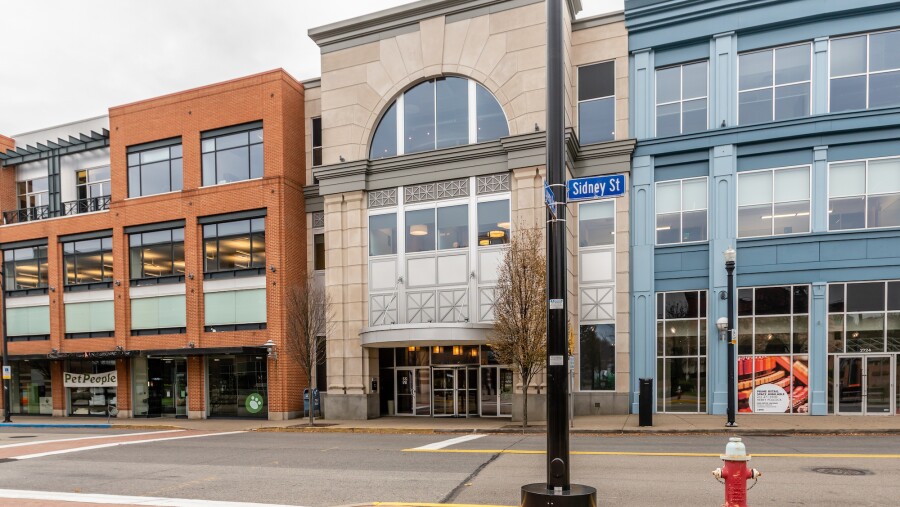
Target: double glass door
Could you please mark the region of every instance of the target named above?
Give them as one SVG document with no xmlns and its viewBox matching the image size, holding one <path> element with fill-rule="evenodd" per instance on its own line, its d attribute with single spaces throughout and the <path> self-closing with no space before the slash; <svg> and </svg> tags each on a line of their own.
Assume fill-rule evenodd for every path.
<svg viewBox="0 0 900 507">
<path fill-rule="evenodd" d="M 481 368 L 480 389 L 481 401 L 480 405 L 481 409 L 480 415 L 484 417 L 510 417 L 512 413 L 512 406 L 514 378 L 512 369 L 496 366 L 485 366 Z"/>
<path fill-rule="evenodd" d="M 435 417 L 465 417 L 478 415 L 478 369 L 474 367 L 434 367 L 433 372 L 433 404 Z"/>
<path fill-rule="evenodd" d="M 396 415 L 426 416 L 431 414 L 431 380 L 430 369 L 426 367 L 418 368 L 396 368 Z"/>
<path fill-rule="evenodd" d="M 836 393 L 837 413 L 842 414 L 888 415 L 894 413 L 895 383 L 894 365 L 891 356 L 843 356 L 838 358 L 838 367 L 835 373 L 834 385 Z"/>
<path fill-rule="evenodd" d="M 187 417 L 187 371 L 185 359 L 173 358 L 166 358 L 162 359 L 148 359 L 148 417 Z"/>
</svg>

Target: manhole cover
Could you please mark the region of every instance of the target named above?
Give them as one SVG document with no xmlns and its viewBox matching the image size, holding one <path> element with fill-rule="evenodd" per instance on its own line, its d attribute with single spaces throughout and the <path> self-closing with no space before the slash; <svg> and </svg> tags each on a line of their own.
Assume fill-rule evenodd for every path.
<svg viewBox="0 0 900 507">
<path fill-rule="evenodd" d="M 861 469 L 829 467 L 823 467 L 819 468 L 811 468 L 813 472 L 829 475 L 844 476 L 858 476 L 871 475 L 872 471 Z"/>
<path fill-rule="evenodd" d="M 35 436 L 27 435 L 17 435 L 13 436 L 9 436 L 8 438 L 12 439 L 29 438 L 35 438 Z"/>
</svg>

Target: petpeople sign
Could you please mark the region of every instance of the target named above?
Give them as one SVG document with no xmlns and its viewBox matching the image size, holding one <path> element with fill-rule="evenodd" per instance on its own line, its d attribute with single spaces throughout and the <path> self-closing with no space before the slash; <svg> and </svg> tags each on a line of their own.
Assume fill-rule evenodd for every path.
<svg viewBox="0 0 900 507">
<path fill-rule="evenodd" d="M 116 371 L 110 371 L 105 373 L 87 374 L 63 373 L 64 387 L 117 387 L 117 375 Z"/>
<path fill-rule="evenodd" d="M 575 201 L 606 198 L 623 196 L 625 192 L 625 179 L 624 175 L 619 174 L 617 175 L 589 177 L 573 179 L 567 181 L 567 198 L 568 202 Z"/>
</svg>

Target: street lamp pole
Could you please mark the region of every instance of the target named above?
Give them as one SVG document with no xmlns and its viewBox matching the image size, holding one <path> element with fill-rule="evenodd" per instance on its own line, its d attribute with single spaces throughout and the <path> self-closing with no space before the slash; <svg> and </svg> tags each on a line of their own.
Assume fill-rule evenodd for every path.
<svg viewBox="0 0 900 507">
<path fill-rule="evenodd" d="M 8 350 L 6 300 L 6 295 L 4 289 L 4 277 L 0 275 L 0 302 L 0 312 L 2 312 L 2 317 L 0 317 L 2 321 L 2 364 L 4 373 L 6 369 L 10 366 Z M 3 374 L 3 391 L 4 423 L 12 423 L 10 408 L 11 399 L 10 394 L 10 380 Z"/>
<path fill-rule="evenodd" d="M 727 328 L 728 350 L 728 392 L 727 421 L 726 426 L 731 427 L 737 426 L 735 419 L 736 405 L 735 352 L 736 340 L 734 332 L 734 273 L 736 262 L 736 252 L 733 248 L 729 247 L 723 254 L 725 262 L 725 267 L 727 274 Z"/>
</svg>

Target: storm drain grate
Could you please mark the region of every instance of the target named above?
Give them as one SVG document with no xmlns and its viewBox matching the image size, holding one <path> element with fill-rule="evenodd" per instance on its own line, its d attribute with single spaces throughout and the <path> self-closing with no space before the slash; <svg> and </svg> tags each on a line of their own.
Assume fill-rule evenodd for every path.
<svg viewBox="0 0 900 507">
<path fill-rule="evenodd" d="M 812 468 L 811 471 L 822 474 L 840 476 L 861 476 L 870 475 L 874 474 L 870 470 L 850 468 L 830 467 L 821 467 L 819 468 Z"/>
</svg>

